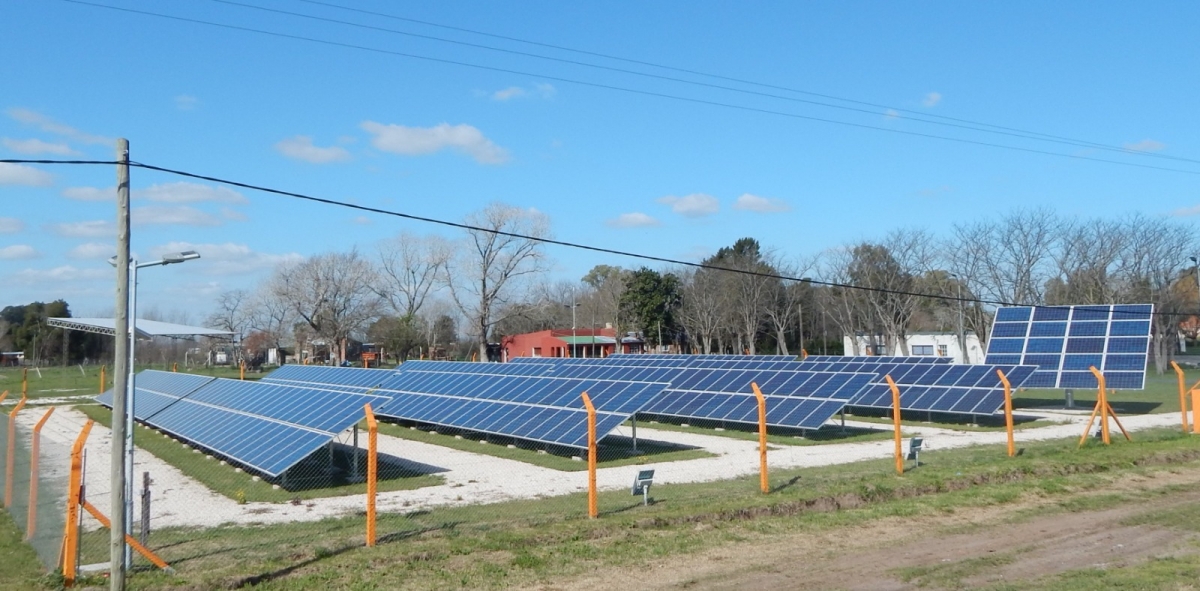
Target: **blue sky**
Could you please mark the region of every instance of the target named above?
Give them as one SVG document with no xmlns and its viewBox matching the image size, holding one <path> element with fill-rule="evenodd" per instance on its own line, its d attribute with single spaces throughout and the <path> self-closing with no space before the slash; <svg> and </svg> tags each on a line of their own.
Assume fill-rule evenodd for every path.
<svg viewBox="0 0 1200 591">
<path fill-rule="evenodd" d="M 454 221 L 494 200 L 547 213 L 556 238 L 694 261 L 746 235 L 788 255 L 806 255 L 903 227 L 945 228 L 1024 207 L 1048 206 L 1068 216 L 1186 215 L 1200 212 L 1199 164 L 921 124 L 873 106 L 860 113 L 577 66 L 266 12 L 208 0 L 101 0 L 97 3 L 522 72 L 508 73 L 212 27 L 54 0 L 0 3 L 0 158 L 112 158 L 114 137 L 128 137 L 136 161 Z M 1200 48 L 1193 40 L 1200 5 L 1188 2 L 911 2 L 405 3 L 359 0 L 330 0 L 355 8 L 926 113 L 988 123 L 1169 156 L 1199 159 Z M 436 227 L 134 170 L 134 250 L 144 259 L 173 249 L 196 248 L 203 260 L 142 273 L 141 304 L 203 318 L 221 290 L 252 286 L 280 263 L 331 249 L 372 251 L 377 241 L 401 231 L 455 235 Z M 109 166 L 0 167 L 0 305 L 66 298 L 77 315 L 105 313 L 114 307 L 111 268 L 114 170 Z M 427 35 L 848 106 L 855 105 L 351 12 L 296 0 L 239 0 L 250 4 Z M 576 84 L 571 80 L 870 126 L 1186 170 L 1192 174 L 1137 168 L 951 142 Z M 556 277 L 575 280 L 597 263 L 638 266 L 640 262 L 552 246 Z"/>
</svg>

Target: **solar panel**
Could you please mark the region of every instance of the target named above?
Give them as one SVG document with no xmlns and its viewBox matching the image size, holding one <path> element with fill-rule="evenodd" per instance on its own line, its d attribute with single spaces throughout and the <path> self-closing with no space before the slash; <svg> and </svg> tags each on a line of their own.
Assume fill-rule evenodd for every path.
<svg viewBox="0 0 1200 591">
<path fill-rule="evenodd" d="M 298 385 L 321 386 L 338 385 L 344 391 L 366 392 L 375 387 L 385 378 L 395 373 L 395 370 L 317 366 L 289 364 L 282 366 L 258 381 L 265 383 L 282 383 Z"/>
<path fill-rule="evenodd" d="M 902 411 L 923 411 L 988 415 L 996 413 L 1004 404 L 1003 386 L 995 370 L 1002 370 L 1014 390 L 1026 382 L 1036 369 L 1032 366 L 1010 366 L 943 364 L 899 364 L 885 371 L 898 386 Z M 849 405 L 888 410 L 893 407 L 891 391 L 882 374 Z"/>
<path fill-rule="evenodd" d="M 597 437 L 602 439 L 661 393 L 667 382 L 634 381 L 594 378 L 575 378 L 544 375 L 521 375 L 543 371 L 538 365 L 412 361 L 403 363 L 399 371 L 380 385 L 379 391 L 393 398 L 376 410 L 379 416 L 439 425 L 572 447 L 587 447 L 587 416 L 580 394 L 587 391 L 596 409 Z"/>
<path fill-rule="evenodd" d="M 756 360 L 741 356 L 716 357 L 691 355 L 638 361 L 652 364 L 648 366 L 630 366 L 631 361 L 614 357 L 586 359 L 576 358 L 542 359 L 540 363 L 526 362 L 514 365 L 526 367 L 551 368 L 562 375 L 607 375 L 601 372 L 640 367 L 666 372 L 660 375 L 671 382 L 661 395 L 639 412 L 685 418 L 757 423 L 757 401 L 750 386 L 752 382 L 758 384 L 767 402 L 767 421 L 769 425 L 811 429 L 817 429 L 835 414 L 874 377 L 874 373 L 840 373 L 813 371 L 791 358 L 782 362 L 778 356 Z M 663 365 L 653 366 L 656 361 Z"/>
<path fill-rule="evenodd" d="M 986 363 L 1034 365 L 1038 368 L 1024 386 L 1036 388 L 1094 388 L 1098 383 L 1089 368 L 1094 366 L 1105 374 L 1107 386 L 1114 389 L 1143 389 L 1149 348 L 1153 308 L 1151 304 L 1102 306 L 1010 307 L 998 308 L 988 344 Z"/>
<path fill-rule="evenodd" d="M 144 371 L 136 377 L 134 416 L 138 420 L 272 476 L 277 476 L 327 443 L 362 418 L 364 404 L 381 405 L 387 397 L 293 385 L 218 379 L 167 372 Z M 99 396 L 97 401 L 112 408 L 112 391 Z"/>
<path fill-rule="evenodd" d="M 925 363 L 946 364 L 953 363 L 953 359 L 949 357 L 927 356 L 846 356 L 824 355 L 809 355 L 802 361 L 810 363 L 825 362 L 883 363 Z"/>
</svg>

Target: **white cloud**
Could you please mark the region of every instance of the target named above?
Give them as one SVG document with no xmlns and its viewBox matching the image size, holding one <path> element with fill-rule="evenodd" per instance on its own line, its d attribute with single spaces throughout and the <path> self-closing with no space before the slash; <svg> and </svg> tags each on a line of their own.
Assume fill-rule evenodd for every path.
<svg viewBox="0 0 1200 591">
<path fill-rule="evenodd" d="M 0 260 L 21 260 L 37 258 L 39 254 L 33 247 L 28 245 L 19 244 L 5 247 L 0 247 Z"/>
<path fill-rule="evenodd" d="M 24 229 L 24 224 L 20 219 L 8 217 L 0 217 L 0 234 L 5 234 L 18 233 Z"/>
<path fill-rule="evenodd" d="M 282 154 L 290 158 L 296 159 L 315 164 L 321 164 L 349 160 L 351 156 L 347 150 L 339 146 L 320 147 L 313 144 L 313 137 L 304 135 L 297 135 L 274 144 L 275 149 Z"/>
<path fill-rule="evenodd" d="M 32 139 L 20 140 L 8 138 L 3 138 L 2 142 L 5 147 L 14 152 L 27 155 L 48 154 L 67 156 L 80 154 L 65 143 L 52 143 L 37 139 Z"/>
<path fill-rule="evenodd" d="M 36 168 L 20 164 L 6 163 L 0 163 L 0 185 L 46 186 L 53 184 L 53 178 L 51 174 Z"/>
<path fill-rule="evenodd" d="M 246 244 L 227 243 L 200 244 L 178 241 L 155 246 L 150 249 L 150 256 L 160 257 L 165 254 L 192 250 L 198 252 L 202 258 L 188 265 L 196 264 L 200 272 L 207 275 L 229 275 L 250 273 L 270 269 L 282 264 L 291 264 L 301 261 L 305 258 L 297 253 L 273 254 L 254 251 Z"/>
<path fill-rule="evenodd" d="M 498 101 L 506 101 L 515 98 L 519 98 L 524 96 L 528 93 L 522 88 L 517 86 L 513 86 L 493 92 L 491 98 Z"/>
<path fill-rule="evenodd" d="M 114 277 L 113 270 L 106 268 L 95 268 L 79 269 L 69 265 L 47 269 L 25 269 L 13 275 L 13 279 L 18 283 L 29 285 L 48 283 L 59 283 L 80 280 L 96 280 Z"/>
<path fill-rule="evenodd" d="M 621 228 L 652 227 L 660 225 L 659 221 L 651 216 L 639 212 L 623 213 L 615 218 L 607 220 L 605 223 L 610 227 Z"/>
<path fill-rule="evenodd" d="M 733 209 L 763 213 L 785 212 L 791 209 L 789 205 L 784 201 L 780 199 L 763 197 L 755 195 L 749 193 L 745 193 L 737 198 L 733 206 Z"/>
<path fill-rule="evenodd" d="M 249 201 L 238 192 L 226 187 L 206 185 L 181 181 L 177 182 L 152 185 L 144 189 L 136 189 L 131 194 L 131 199 L 173 204 L 207 202 L 243 204 Z M 116 187 L 99 188 L 95 187 L 71 187 L 63 190 L 62 195 L 70 199 L 85 201 L 114 201 L 116 197 Z"/>
<path fill-rule="evenodd" d="M 113 144 L 115 139 L 84 133 L 72 127 L 58 122 L 46 116 L 29 109 L 19 108 L 11 108 L 6 112 L 10 117 L 18 122 L 36 127 L 45 132 L 66 137 L 77 142 L 88 144 Z"/>
<path fill-rule="evenodd" d="M 894 109 L 888 108 L 884 114 L 885 118 L 890 119 L 896 119 L 900 117 L 900 113 Z"/>
<path fill-rule="evenodd" d="M 62 191 L 62 195 L 69 199 L 81 201 L 115 201 L 115 187 L 103 189 L 95 187 L 68 187 Z"/>
<path fill-rule="evenodd" d="M 501 164 L 509 160 L 508 151 L 494 143 L 475 127 L 465 124 L 452 126 L 446 123 L 427 128 L 413 127 L 392 124 L 388 125 L 366 120 L 360 127 L 374 136 L 371 141 L 373 146 L 381 151 L 410 156 L 429 154 L 448 148 L 467 154 L 482 164 Z"/>
<path fill-rule="evenodd" d="M 1177 217 L 1187 217 L 1191 216 L 1200 215 L 1200 205 L 1193 206 L 1177 209 L 1170 214 Z"/>
<path fill-rule="evenodd" d="M 1166 145 L 1162 142 L 1147 138 L 1138 142 L 1132 143 L 1126 143 L 1123 147 L 1128 150 L 1146 152 L 1155 152 L 1160 151 L 1166 148 Z"/>
<path fill-rule="evenodd" d="M 133 208 L 131 212 L 132 222 L 139 225 L 178 225 L 201 226 L 217 226 L 222 224 L 221 220 L 215 216 L 192 207 L 179 205 L 180 206 L 149 206 Z"/>
<path fill-rule="evenodd" d="M 553 98 L 556 94 L 557 90 L 553 85 L 546 83 L 540 83 L 533 85 L 532 90 L 517 86 L 513 86 L 495 91 L 490 95 L 493 100 L 500 101 L 507 101 L 512 99 L 532 97 L 546 99 Z"/>
<path fill-rule="evenodd" d="M 187 182 L 175 182 L 153 185 L 144 189 L 134 191 L 132 195 L 133 199 L 145 199 L 153 202 L 168 203 L 183 203 L 212 202 L 238 204 L 247 203 L 247 199 L 238 192 L 226 187 L 205 185 Z"/>
<path fill-rule="evenodd" d="M 358 216 L 353 218 L 352 222 L 359 225 L 369 225 L 373 223 L 370 217 L 364 216 Z"/>
<path fill-rule="evenodd" d="M 925 107 L 933 107 L 939 104 L 942 99 L 942 95 L 938 92 L 930 92 L 923 98 L 922 103 Z"/>
<path fill-rule="evenodd" d="M 116 254 L 116 247 L 114 242 L 89 242 L 80 244 L 68 251 L 67 256 L 73 259 L 81 259 L 90 260 L 92 259 L 105 260 Z"/>
<path fill-rule="evenodd" d="M 675 213 L 688 217 L 702 217 L 716 213 L 719 209 L 719 201 L 711 195 L 700 193 L 696 193 L 681 197 L 673 196 L 666 196 L 658 199 L 658 203 L 668 204 Z"/>
<path fill-rule="evenodd" d="M 189 111 L 194 109 L 199 104 L 199 100 L 195 97 L 190 95 L 179 95 L 173 98 L 177 109 L 185 111 Z"/>
<path fill-rule="evenodd" d="M 52 224 L 45 227 L 50 231 L 63 237 L 88 238 L 108 237 L 116 239 L 116 226 L 113 222 L 102 220 L 95 220 L 91 221 Z"/>
</svg>

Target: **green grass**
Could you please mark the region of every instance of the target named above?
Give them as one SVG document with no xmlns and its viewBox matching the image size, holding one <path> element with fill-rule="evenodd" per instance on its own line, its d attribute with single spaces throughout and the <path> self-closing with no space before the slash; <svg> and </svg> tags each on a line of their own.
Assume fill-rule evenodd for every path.
<svg viewBox="0 0 1200 591">
<path fill-rule="evenodd" d="M 285 502 L 323 497 L 365 494 L 365 483 L 341 483 L 331 486 L 324 481 L 304 482 L 301 477 L 309 467 L 313 472 L 322 471 L 328 463 L 328 457 L 319 451 L 310 467 L 303 463 L 289 471 L 295 474 L 291 490 L 284 489 L 276 490 L 265 478 L 255 481 L 250 474 L 239 472 L 232 465 L 223 465 L 174 439 L 138 425 L 134 434 L 135 446 L 170 464 L 215 492 L 235 500 L 249 502 Z M 442 484 L 445 479 L 440 476 L 407 472 L 380 458 L 378 491 L 408 490 Z M 101 425 L 111 426 L 111 411 L 99 405 L 85 405 L 75 407 Z M 344 455 L 334 455 L 339 467 L 346 468 L 349 461 Z"/>
<path fill-rule="evenodd" d="M 891 431 L 848 427 L 844 430 L 839 426 L 826 425 L 817 430 L 805 430 L 768 427 L 767 444 L 786 446 L 805 446 L 835 443 L 853 443 L 891 439 L 893 435 Z M 663 420 L 655 421 L 639 420 L 638 425 L 645 428 L 676 432 L 709 435 L 758 442 L 757 426 L 736 423 L 728 423 L 721 425 L 716 421 L 697 420 L 668 422 Z M 631 423 L 627 422 L 622 425 L 629 428 Z"/>
<path fill-rule="evenodd" d="M 93 395 L 100 393 L 100 366 L 92 365 L 81 368 L 77 366 L 65 367 L 45 367 L 37 369 L 29 368 L 27 372 L 28 386 L 28 395 L 30 399 L 53 397 Z M 22 390 L 23 370 L 19 368 L 2 368 L 0 372 L 0 391 L 9 390 L 9 400 L 19 397 Z M 238 368 L 222 367 L 186 369 L 187 373 L 228 378 L 238 378 L 240 373 Z M 138 365 L 137 371 L 151 369 L 170 371 L 170 366 L 156 365 Z M 105 372 L 106 388 L 111 388 L 113 384 L 113 367 L 107 367 Z M 247 372 L 246 379 L 258 379 L 262 374 Z"/>
<path fill-rule="evenodd" d="M 22 534 L 7 511 L 0 509 L 0 590 L 25 590 L 38 587 L 39 579 L 43 576 L 39 560 L 32 547 L 22 542 Z"/>
<path fill-rule="evenodd" d="M 1177 376 L 1170 367 L 1164 375 L 1156 375 L 1152 365 L 1146 376 L 1145 390 L 1116 390 L 1108 396 L 1109 403 L 1117 413 L 1136 414 L 1180 412 Z M 1064 403 L 1064 390 L 1046 390 L 1037 389 L 1014 392 L 1014 408 L 1062 407 Z M 1094 407 L 1096 399 L 1096 387 L 1088 389 L 1075 389 L 1074 394 L 1076 406 L 1088 409 Z M 1185 388 L 1189 388 L 1200 379 L 1200 370 L 1185 370 Z"/>
<path fill-rule="evenodd" d="M 655 504 L 643 508 L 624 491 L 603 492 L 599 498 L 601 519 L 587 520 L 585 494 L 484 505 L 443 508 L 380 516 L 381 545 L 364 549 L 361 516 L 268 526 L 226 526 L 204 530 L 169 528 L 154 532 L 151 543 L 179 572 L 174 576 L 150 571 L 133 576 L 131 586 L 137 589 L 227 589 L 251 583 L 268 590 L 485 588 L 549 586 L 573 577 L 625 569 L 644 569 L 663 561 L 732 543 L 777 535 L 828 533 L 890 517 L 917 518 L 965 509 L 1012 503 L 1029 495 L 1069 498 L 1070 491 L 1100 486 L 1097 482 L 1200 464 L 1200 440 L 1165 430 L 1140 432 L 1136 443 L 1078 448 L 1073 440 L 1031 443 L 1022 457 L 1006 458 L 998 445 L 929 452 L 927 465 L 896 477 L 888 460 L 772 473 L 773 495 L 757 493 L 757 476 L 710 483 L 654 487 Z M 913 580 L 950 581 L 988 567 L 984 560 L 906 574 Z M 1165 564 L 1146 567 L 1188 574 L 1189 565 Z M 1039 484 L 1053 478 L 1062 485 L 1049 491 Z"/>
<path fill-rule="evenodd" d="M 1178 591 L 1196 589 L 1196 581 L 1200 580 L 1200 549 L 1193 548 L 1193 552 L 1176 556 L 1153 557 L 1142 563 L 1124 567 L 1091 568 L 1074 570 L 1038 580 L 1023 582 L 1019 585 L 997 585 L 986 588 L 995 591 L 1041 590 L 1066 591 L 1126 590 L 1135 591 Z"/>
<path fill-rule="evenodd" d="M 982 574 L 988 571 L 1014 562 L 1019 551 L 994 553 L 984 556 L 926 566 L 909 567 L 897 570 L 902 581 L 909 583 L 914 583 L 919 587 L 962 588 L 962 580 Z"/>
<path fill-rule="evenodd" d="M 486 436 L 479 434 L 468 434 L 459 438 L 449 431 L 440 432 L 427 427 L 414 429 L 404 425 L 380 422 L 379 433 L 411 441 L 418 441 L 489 456 L 514 460 L 561 471 L 581 471 L 587 469 L 587 464 L 581 450 L 508 439 L 492 437 L 488 445 L 478 442 Z M 602 467 L 612 467 L 679 461 L 714 456 L 709 452 L 698 448 L 638 438 L 636 453 L 630 438 L 611 435 L 598 442 L 598 464 Z"/>
<path fill-rule="evenodd" d="M 927 420 L 927 413 L 919 411 L 907 412 L 901 412 L 901 426 L 915 427 L 926 426 L 963 431 L 982 432 L 1006 431 L 1005 421 L 1003 415 L 989 416 L 981 416 L 942 414 L 933 414 L 933 421 Z M 1049 419 L 1014 418 L 1014 431 L 1048 426 L 1060 423 Z M 889 429 L 893 423 L 891 417 L 872 415 L 848 415 L 848 420 L 874 423 L 887 426 Z"/>
</svg>

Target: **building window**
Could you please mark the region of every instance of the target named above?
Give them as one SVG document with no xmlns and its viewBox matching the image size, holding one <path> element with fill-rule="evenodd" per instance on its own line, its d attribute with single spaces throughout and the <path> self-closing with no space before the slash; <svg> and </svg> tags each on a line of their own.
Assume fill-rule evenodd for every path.
<svg viewBox="0 0 1200 591">
<path fill-rule="evenodd" d="M 878 356 L 888 356 L 886 345 L 879 344 L 877 345 L 868 345 L 867 349 L 869 355 Z"/>
<path fill-rule="evenodd" d="M 938 345 L 938 355 L 942 357 L 948 356 L 948 349 L 947 345 Z"/>
<path fill-rule="evenodd" d="M 912 354 L 916 356 L 932 356 L 934 353 L 932 345 L 914 345 L 912 348 Z"/>
<path fill-rule="evenodd" d="M 541 357 L 542 355 L 542 348 L 540 347 L 534 347 L 532 350 L 532 357 Z"/>
</svg>

